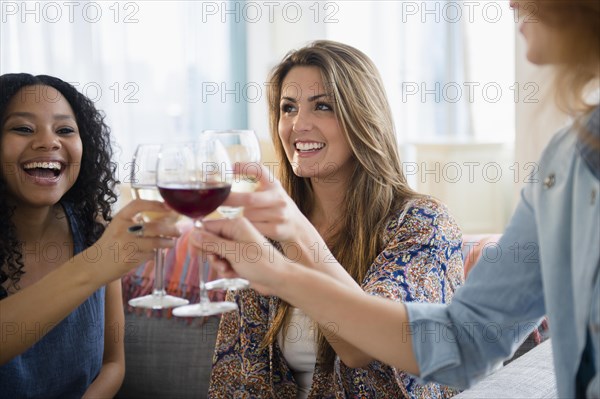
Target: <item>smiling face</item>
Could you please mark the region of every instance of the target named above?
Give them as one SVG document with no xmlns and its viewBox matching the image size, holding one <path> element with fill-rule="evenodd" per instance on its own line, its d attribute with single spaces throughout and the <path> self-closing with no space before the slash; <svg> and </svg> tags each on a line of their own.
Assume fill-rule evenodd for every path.
<svg viewBox="0 0 600 399">
<path fill-rule="evenodd" d="M 296 66 L 290 70 L 283 81 L 280 99 L 280 115 L 278 125 L 278 134 L 287 157 L 295 174 L 301 177 L 330 177 L 334 175 L 340 177 L 344 174 L 352 171 L 353 154 L 340 125 L 334 110 L 334 99 L 329 95 L 323 82 L 319 68 L 311 66 Z"/>
<path fill-rule="evenodd" d="M 65 98 L 55 89 L 49 86 L 38 85 L 26 87 L 17 92 L 8 105 L 1 127 L 0 148 L 0 162 L 2 162 L 2 176 L 8 187 L 8 195 L 18 204 L 26 204 L 37 207 L 55 205 L 73 185 L 79 174 L 82 152 L 82 143 L 73 110 Z"/>
</svg>

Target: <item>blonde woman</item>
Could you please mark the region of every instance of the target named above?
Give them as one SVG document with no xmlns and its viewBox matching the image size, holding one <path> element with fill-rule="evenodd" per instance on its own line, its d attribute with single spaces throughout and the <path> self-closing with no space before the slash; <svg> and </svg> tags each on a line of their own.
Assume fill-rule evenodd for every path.
<svg viewBox="0 0 600 399">
<path fill-rule="evenodd" d="M 469 275 L 469 279 L 447 306 L 413 303 L 399 304 L 362 294 L 332 278 L 286 259 L 274 252 L 253 253 L 247 250 L 264 244 L 263 236 L 245 219 L 207 224 L 205 232 L 193 238 L 197 247 L 230 248 L 233 240 L 253 258 L 219 251 L 229 262 L 214 262 L 217 267 L 226 269 L 230 265 L 264 294 L 276 295 L 299 307 L 313 320 L 322 325 L 335 325 L 339 338 L 381 361 L 419 377 L 419 381 L 432 381 L 465 388 L 481 378 L 499 362 L 511 355 L 544 314 L 548 314 L 559 397 L 600 397 L 600 201 L 600 113 L 597 97 L 594 103 L 586 103 L 586 87 L 597 91 L 600 69 L 600 2 L 579 0 L 555 1 L 532 1 L 512 1 L 511 5 L 520 14 L 520 29 L 527 42 L 527 57 L 533 63 L 555 65 L 558 69 L 557 91 L 559 103 L 574 116 L 575 123 L 557 134 L 546 149 L 539 163 L 540 180 L 525 187 L 516 211 L 499 244 L 503 257 L 492 262 L 483 258 Z M 516 248 L 537 248 L 533 256 L 515 256 Z"/>
<path fill-rule="evenodd" d="M 271 131 L 281 166 L 281 185 L 266 173 L 261 175 L 261 189 L 255 193 L 233 197 L 230 201 L 244 206 L 246 216 L 263 235 L 274 241 L 287 257 L 329 274 L 351 290 L 397 301 L 448 303 L 462 281 L 461 234 L 456 223 L 443 205 L 433 199 L 416 193 L 409 188 L 402 171 L 391 114 L 381 79 L 371 60 L 356 48 L 330 41 L 318 41 L 287 55 L 271 73 L 268 98 Z M 241 311 L 223 314 L 217 342 L 209 396 L 216 398 L 230 398 L 245 392 L 246 397 L 311 398 L 358 397 L 443 397 L 452 395 L 454 391 L 436 384 L 418 385 L 413 378 L 381 363 L 338 336 L 334 325 L 316 323 L 303 312 L 274 297 L 263 296 L 252 289 L 229 293 L 229 299 L 238 302 Z"/>
</svg>

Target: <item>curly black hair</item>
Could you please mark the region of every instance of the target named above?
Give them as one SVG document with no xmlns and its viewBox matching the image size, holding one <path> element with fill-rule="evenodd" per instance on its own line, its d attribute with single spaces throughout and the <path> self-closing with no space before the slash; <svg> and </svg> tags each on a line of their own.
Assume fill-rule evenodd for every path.
<svg viewBox="0 0 600 399">
<path fill-rule="evenodd" d="M 7 107 L 14 96 L 24 87 L 37 85 L 50 86 L 59 91 L 69 103 L 74 113 L 79 130 L 83 150 L 79 175 L 73 186 L 60 200 L 72 204 L 74 214 L 79 222 L 86 247 L 90 246 L 98 239 L 105 229 L 105 224 L 111 220 L 111 205 L 116 202 L 115 186 L 118 182 L 114 179 L 116 167 L 111 160 L 113 154 L 110 139 L 110 129 L 104 122 L 105 116 L 103 112 L 97 110 L 93 102 L 75 89 L 72 85 L 58 78 L 46 75 L 35 76 L 24 73 L 6 74 L 0 76 L 0 127 L 4 126 Z M 23 272 L 22 244 L 17 238 L 15 226 L 11 220 L 16 208 L 7 202 L 7 185 L 0 172 L 0 300 L 9 294 L 2 284 L 10 279 L 10 286 L 18 288 L 18 283 Z M 1 163 L 0 171 L 9 166 Z"/>
</svg>

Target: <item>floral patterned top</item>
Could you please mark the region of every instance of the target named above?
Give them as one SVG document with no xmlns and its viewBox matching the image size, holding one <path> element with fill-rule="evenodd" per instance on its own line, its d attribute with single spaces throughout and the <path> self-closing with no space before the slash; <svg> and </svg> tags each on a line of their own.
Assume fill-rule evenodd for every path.
<svg viewBox="0 0 600 399">
<path fill-rule="evenodd" d="M 463 283 L 463 265 L 461 251 L 462 239 L 459 227 L 443 205 L 431 198 L 420 198 L 410 202 L 403 211 L 390 217 L 384 233 L 384 248 L 373 262 L 361 286 L 365 292 L 397 301 L 445 303 L 450 301 L 455 291 Z M 241 311 L 223 314 L 217 339 L 209 393 L 209 398 L 271 398 L 296 399 L 297 386 L 277 342 L 262 350 L 261 344 L 275 315 L 280 302 L 279 298 L 262 296 L 252 289 L 228 292 L 228 299 L 237 303 Z M 338 357 L 331 372 L 316 362 L 309 399 L 336 398 L 427 398 L 450 397 L 458 392 L 447 387 L 434 384 L 418 385 L 414 378 L 380 362 L 374 361 L 364 368 L 348 368 Z"/>
</svg>

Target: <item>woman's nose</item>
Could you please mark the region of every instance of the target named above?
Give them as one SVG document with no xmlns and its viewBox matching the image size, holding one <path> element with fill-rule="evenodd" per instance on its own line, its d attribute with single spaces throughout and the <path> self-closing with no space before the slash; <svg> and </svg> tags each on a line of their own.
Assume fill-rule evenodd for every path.
<svg viewBox="0 0 600 399">
<path fill-rule="evenodd" d="M 52 129 L 48 128 L 40 128 L 34 135 L 32 143 L 32 148 L 36 150 L 43 150 L 50 151 L 59 149 L 61 146 L 60 142 L 59 137 Z"/>
<path fill-rule="evenodd" d="M 296 115 L 293 122 L 293 129 L 298 132 L 307 131 L 311 130 L 313 126 L 313 122 L 311 113 L 307 111 L 299 110 Z"/>
</svg>

